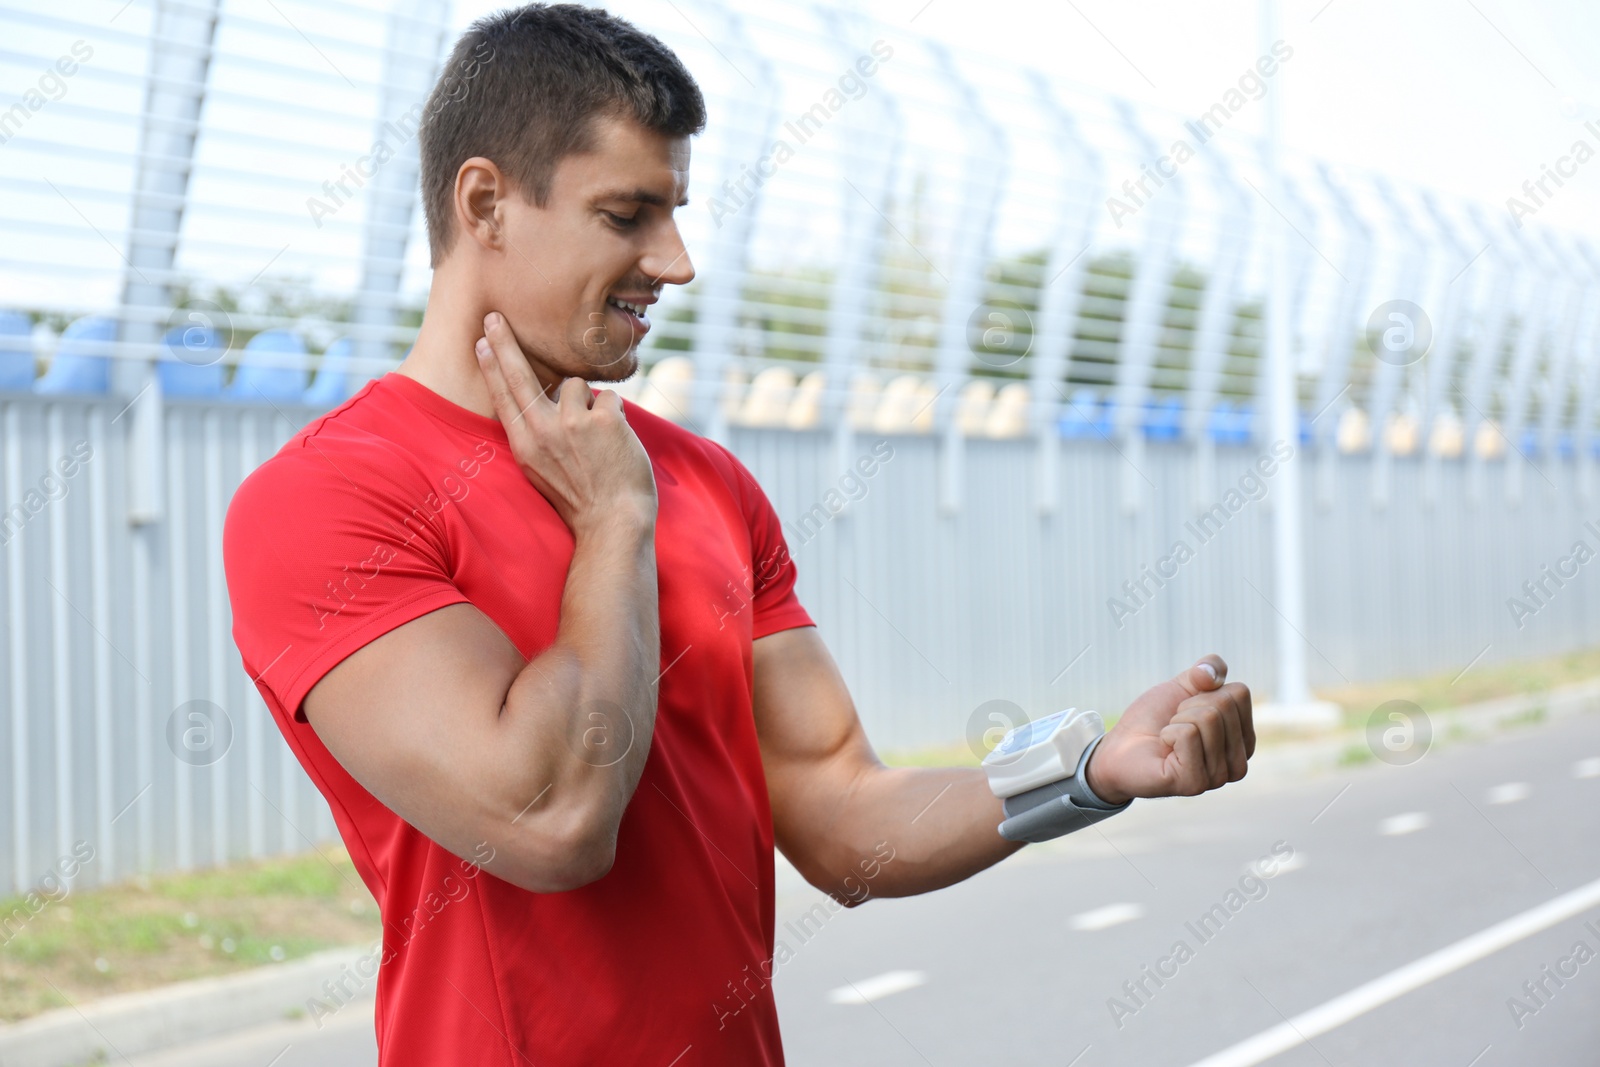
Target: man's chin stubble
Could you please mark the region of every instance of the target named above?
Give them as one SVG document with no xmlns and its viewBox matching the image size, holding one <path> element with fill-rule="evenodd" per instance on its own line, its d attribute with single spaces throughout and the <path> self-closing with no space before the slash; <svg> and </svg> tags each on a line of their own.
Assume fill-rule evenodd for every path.
<svg viewBox="0 0 1600 1067">
<path fill-rule="evenodd" d="M 633 377 L 641 369 L 637 347 L 636 347 L 607 364 L 590 364 L 586 380 L 593 382 L 619 383 Z"/>
</svg>

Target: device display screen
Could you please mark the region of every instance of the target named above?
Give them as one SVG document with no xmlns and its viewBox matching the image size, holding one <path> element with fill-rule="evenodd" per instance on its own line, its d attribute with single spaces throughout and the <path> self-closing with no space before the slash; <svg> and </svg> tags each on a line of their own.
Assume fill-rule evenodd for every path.
<svg viewBox="0 0 1600 1067">
<path fill-rule="evenodd" d="M 1048 737 L 1067 712 L 1060 711 L 1016 728 L 1004 739 L 996 751 L 1001 755 L 1009 755 L 1026 749 Z"/>
</svg>

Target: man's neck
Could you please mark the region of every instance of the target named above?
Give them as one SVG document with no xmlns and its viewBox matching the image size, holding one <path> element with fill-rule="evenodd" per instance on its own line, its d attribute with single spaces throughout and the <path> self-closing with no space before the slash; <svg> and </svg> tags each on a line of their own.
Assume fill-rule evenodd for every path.
<svg viewBox="0 0 1600 1067">
<path fill-rule="evenodd" d="M 493 309 L 476 296 L 479 286 L 456 284 L 441 273 L 436 273 L 419 333 L 410 352 L 395 371 L 411 378 L 452 403 L 486 417 L 495 417 L 489 389 L 478 366 L 474 346 L 483 333 L 483 319 Z M 530 360 L 530 367 L 547 393 L 560 382 L 546 368 Z"/>
</svg>

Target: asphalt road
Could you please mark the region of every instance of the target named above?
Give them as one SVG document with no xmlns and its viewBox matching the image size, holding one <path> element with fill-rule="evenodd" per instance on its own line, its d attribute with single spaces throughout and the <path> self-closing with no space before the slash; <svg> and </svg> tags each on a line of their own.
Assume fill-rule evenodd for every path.
<svg viewBox="0 0 1600 1067">
<path fill-rule="evenodd" d="M 1339 773 L 1297 778 L 1260 774 L 1206 797 L 1135 804 L 1129 812 L 1069 839 L 1031 848 L 961 885 L 919 898 L 873 901 L 853 910 L 812 910 L 824 898 L 789 878 L 778 900 L 779 935 L 794 950 L 774 979 L 789 1063 L 795 1067 L 1033 1064 L 1057 1067 L 1404 1065 L 1411 1067 L 1596 1066 L 1600 1057 L 1600 716 L 1588 715 L 1500 735 L 1494 742 L 1441 746 L 1410 767 L 1370 763 Z M 134 1061 L 138 1067 L 360 1067 L 376 1063 L 369 1007 L 352 1007 L 319 1032 L 302 1023 L 277 1024 L 208 1046 Z"/>
</svg>

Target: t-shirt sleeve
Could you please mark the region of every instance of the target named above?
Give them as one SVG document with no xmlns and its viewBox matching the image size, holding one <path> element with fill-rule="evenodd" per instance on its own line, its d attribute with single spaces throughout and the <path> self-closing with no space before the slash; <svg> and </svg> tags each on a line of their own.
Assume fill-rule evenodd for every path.
<svg viewBox="0 0 1600 1067">
<path fill-rule="evenodd" d="M 752 557 L 752 638 L 757 639 L 782 630 L 816 625 L 800 602 L 795 591 L 797 576 L 796 565 L 789 552 L 778 515 L 753 475 L 731 452 L 719 445 L 732 469 L 746 525 L 750 533 Z"/>
<path fill-rule="evenodd" d="M 332 455 L 314 446 L 278 454 L 251 474 L 238 489 L 229 507 L 224 528 L 224 562 L 236 643 L 251 679 L 274 696 L 284 711 L 305 722 L 300 703 L 318 680 L 350 654 L 391 630 L 443 606 L 468 601 L 452 580 L 440 499 L 423 476 L 401 464 L 356 455 Z"/>
</svg>

